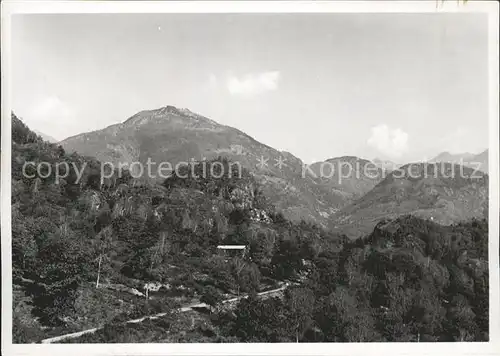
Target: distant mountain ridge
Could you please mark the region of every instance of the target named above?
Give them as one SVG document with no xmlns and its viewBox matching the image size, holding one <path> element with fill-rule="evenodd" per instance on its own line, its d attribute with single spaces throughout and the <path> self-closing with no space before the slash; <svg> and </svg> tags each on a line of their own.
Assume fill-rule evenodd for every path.
<svg viewBox="0 0 500 356">
<path fill-rule="evenodd" d="M 478 154 L 467 153 L 469 152 L 464 153 L 452 154 L 448 152 L 443 152 L 438 155 L 432 159 L 428 161 L 432 163 L 439 162 L 446 162 L 458 164 L 462 164 L 468 167 L 480 170 L 487 173 L 489 171 L 488 158 L 488 148 L 486 150 Z"/>
<path fill-rule="evenodd" d="M 36 134 L 40 136 L 43 140 L 48 142 L 51 143 L 56 143 L 60 141 L 56 139 L 51 136 L 46 134 L 42 132 L 37 130 L 33 130 Z"/>
<path fill-rule="evenodd" d="M 390 160 L 382 160 L 378 158 L 374 158 L 372 161 L 376 166 L 380 168 L 385 170 L 390 171 L 394 170 L 403 165 L 394 162 Z"/>
<path fill-rule="evenodd" d="M 446 151 L 439 154 L 435 157 L 432 159 L 428 161 L 431 162 L 457 162 L 461 160 L 467 161 L 473 157 L 474 157 L 474 154 L 468 152 L 464 153 L 452 154 Z"/>
<path fill-rule="evenodd" d="M 371 161 L 361 158 L 353 156 L 343 156 L 328 159 L 323 162 L 316 162 L 311 165 L 311 170 L 319 177 L 322 184 L 327 187 L 335 191 L 339 191 L 344 193 L 351 199 L 356 199 L 362 196 L 375 187 L 385 176 L 385 170 L 377 166 Z"/>
<path fill-rule="evenodd" d="M 473 218 L 480 218 L 487 217 L 488 205 L 488 175 L 465 166 L 463 167 L 449 163 L 416 163 L 406 165 L 391 173 L 373 189 L 358 200 L 342 209 L 335 217 L 336 228 L 352 237 L 356 237 L 372 230 L 378 221 L 387 218 L 395 218 L 402 215 L 410 214 L 446 225 Z"/>
</svg>

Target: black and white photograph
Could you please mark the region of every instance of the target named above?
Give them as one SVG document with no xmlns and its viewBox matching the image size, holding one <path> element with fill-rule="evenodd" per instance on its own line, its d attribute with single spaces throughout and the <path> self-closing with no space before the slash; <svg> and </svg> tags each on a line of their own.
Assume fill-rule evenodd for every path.
<svg viewBox="0 0 500 356">
<path fill-rule="evenodd" d="M 401 353 L 453 350 L 453 354 L 499 352 L 499 240 L 498 3 L 491 1 L 419 1 L 414 11 L 409 2 L 215 2 L 65 2 L 60 9 L 57 2 L 6 2 L 2 6 L 2 348 L 7 354 L 84 351 L 88 354 L 174 354 L 178 352 L 240 354 L 267 353 L 348 354 L 351 349 L 371 355 L 384 346 Z M 78 344 L 56 349 L 49 344 Z"/>
</svg>

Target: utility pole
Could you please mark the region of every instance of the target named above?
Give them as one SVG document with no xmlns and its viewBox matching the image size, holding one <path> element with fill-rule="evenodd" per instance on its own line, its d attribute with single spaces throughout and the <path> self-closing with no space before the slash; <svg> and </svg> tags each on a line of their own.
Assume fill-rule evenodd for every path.
<svg viewBox="0 0 500 356">
<path fill-rule="evenodd" d="M 98 271 L 96 283 L 96 289 L 98 289 L 99 285 L 100 274 L 102 258 L 102 252 L 99 257 L 98 267 Z"/>
</svg>

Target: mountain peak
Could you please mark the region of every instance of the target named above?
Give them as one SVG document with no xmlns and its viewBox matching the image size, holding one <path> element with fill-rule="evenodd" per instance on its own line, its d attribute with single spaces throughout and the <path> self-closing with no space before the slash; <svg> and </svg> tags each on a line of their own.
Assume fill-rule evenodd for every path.
<svg viewBox="0 0 500 356">
<path fill-rule="evenodd" d="M 176 107 L 172 105 L 168 105 L 166 106 L 161 108 L 154 111 L 158 114 L 166 114 L 168 113 L 173 114 L 177 114 L 178 115 L 183 113 Z"/>
<path fill-rule="evenodd" d="M 203 126 L 211 129 L 223 126 L 206 117 L 193 112 L 187 108 L 180 108 L 170 105 L 169 105 L 155 109 L 142 111 L 137 113 L 125 121 L 123 124 L 129 127 L 136 127 L 148 124 L 159 125 L 163 125 L 167 123 L 173 125 L 187 125 L 193 127 L 199 127 Z"/>
<path fill-rule="evenodd" d="M 203 117 L 200 115 L 195 113 L 187 108 L 180 108 L 172 105 L 168 105 L 159 109 L 155 110 L 158 114 L 164 114 L 169 113 L 177 115 L 195 117 Z"/>
<path fill-rule="evenodd" d="M 338 157 L 333 157 L 326 160 L 326 162 L 335 162 L 339 161 L 344 162 L 354 162 L 359 161 L 363 163 L 365 163 L 369 162 L 368 160 L 355 156 L 342 156 Z"/>
</svg>

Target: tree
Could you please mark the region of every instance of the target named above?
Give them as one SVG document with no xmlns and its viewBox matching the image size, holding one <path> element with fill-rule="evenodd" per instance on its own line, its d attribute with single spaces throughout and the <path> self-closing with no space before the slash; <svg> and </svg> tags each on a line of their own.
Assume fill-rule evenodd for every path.
<svg viewBox="0 0 500 356">
<path fill-rule="evenodd" d="M 95 246 L 96 252 L 98 255 L 97 259 L 98 263 L 97 275 L 96 280 L 96 288 L 99 288 L 99 283 L 101 275 L 102 266 L 103 262 L 109 261 L 109 256 L 108 254 L 113 247 L 112 232 L 112 228 L 109 226 L 99 232 L 99 233 L 96 237 Z"/>
<path fill-rule="evenodd" d="M 49 325 L 57 325 L 61 323 L 63 316 L 70 314 L 73 310 L 77 289 L 82 281 L 86 279 L 88 275 L 88 247 L 81 243 L 79 239 L 70 239 L 62 231 L 58 231 L 47 236 L 46 240 L 41 242 L 37 256 L 36 270 L 38 271 L 38 275 L 28 290 L 33 299 L 34 307 L 33 313 L 39 317 L 42 322 Z"/>
<path fill-rule="evenodd" d="M 271 263 L 275 277 L 279 279 L 286 279 L 295 277 L 302 267 L 302 261 L 299 249 L 295 241 L 287 240 L 282 240 L 279 244 L 278 249 L 274 255 L 272 259 Z"/>
<path fill-rule="evenodd" d="M 291 288 L 286 291 L 285 296 L 285 304 L 288 310 L 287 315 L 291 322 L 290 325 L 296 342 L 300 341 L 306 332 L 313 324 L 313 311 L 315 300 L 312 290 L 305 288 Z"/>
<path fill-rule="evenodd" d="M 217 309 L 219 305 L 222 301 L 223 297 L 220 293 L 215 287 L 211 286 L 207 286 L 204 290 L 200 299 L 201 302 L 206 304 L 211 307 L 211 311 L 212 313 L 213 309 Z"/>
<path fill-rule="evenodd" d="M 249 292 L 254 290 L 258 290 L 260 283 L 260 273 L 258 268 L 255 264 L 251 264 L 239 258 L 234 258 L 231 262 L 231 270 L 235 281 L 238 285 L 239 289 L 244 292 Z"/>
<path fill-rule="evenodd" d="M 474 338 L 474 333 L 477 328 L 475 321 L 475 315 L 466 297 L 460 294 L 455 296 L 451 302 L 451 306 L 448 310 L 447 319 L 448 322 L 447 327 L 449 333 L 452 334 L 456 341 L 472 341 Z"/>
<path fill-rule="evenodd" d="M 251 296 L 247 299 L 244 299 L 239 302 L 234 312 L 235 316 L 234 320 L 230 321 L 231 325 L 228 329 L 231 335 L 236 335 L 242 342 L 291 342 L 293 338 L 289 331 L 288 319 L 286 315 L 286 310 L 282 301 L 278 298 L 270 298 L 262 301 L 255 296 Z"/>
</svg>

